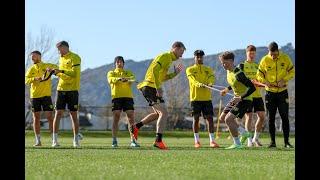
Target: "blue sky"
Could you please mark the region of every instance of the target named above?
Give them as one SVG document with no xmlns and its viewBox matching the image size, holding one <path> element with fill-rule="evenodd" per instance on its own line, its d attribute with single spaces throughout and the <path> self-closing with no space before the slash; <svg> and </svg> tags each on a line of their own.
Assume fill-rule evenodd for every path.
<svg viewBox="0 0 320 180">
<path fill-rule="evenodd" d="M 290 42 L 294 45 L 295 41 L 295 6 L 294 1 L 286 0 L 279 1 L 275 0 L 262 1 L 246 0 L 227 0 L 223 1 L 205 0 L 163 0 L 159 1 L 141 0 L 119 0 L 115 1 L 103 0 L 94 0 L 90 1 L 80 0 L 56 0 L 52 1 L 34 0 L 26 0 L 26 24 L 25 31 L 35 36 L 39 34 L 41 27 L 46 26 L 54 30 L 56 41 L 65 40 L 69 42 L 70 49 L 80 55 L 82 59 L 82 69 L 93 68 L 113 62 L 113 58 L 118 55 L 122 55 L 126 59 L 132 59 L 137 61 L 154 58 L 159 53 L 170 50 L 171 44 L 177 40 L 184 42 L 187 49 L 183 57 L 192 57 L 194 49 L 203 49 L 206 54 L 214 54 L 226 50 L 244 49 L 249 43 L 258 46 L 265 46 L 272 41 L 277 41 L 280 47 Z"/>
</svg>

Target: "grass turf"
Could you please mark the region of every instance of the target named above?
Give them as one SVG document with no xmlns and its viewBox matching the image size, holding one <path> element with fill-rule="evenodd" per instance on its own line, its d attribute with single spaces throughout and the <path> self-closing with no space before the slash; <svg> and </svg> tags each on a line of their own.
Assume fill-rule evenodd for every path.
<svg viewBox="0 0 320 180">
<path fill-rule="evenodd" d="M 145 179 L 244 179 L 295 179 L 295 169 L 294 162 L 295 156 L 294 149 L 287 149 L 283 148 L 283 140 L 282 136 L 277 136 L 277 148 L 273 149 L 266 148 L 269 142 L 269 136 L 266 134 L 262 134 L 260 139 L 264 146 L 260 148 L 246 148 L 239 150 L 210 149 L 209 144 L 209 139 L 207 133 L 200 133 L 200 139 L 203 146 L 199 149 L 193 148 L 193 133 L 184 131 L 166 132 L 163 139 L 170 149 L 166 151 L 156 149 L 151 146 L 154 140 L 154 132 L 139 132 L 139 142 L 142 147 L 133 149 L 129 147 L 129 136 L 128 132 L 119 132 L 119 139 L 118 137 L 119 148 L 115 149 L 111 148 L 111 131 L 83 132 L 84 138 L 81 142 L 81 148 L 75 149 L 72 146 L 72 136 L 71 132 L 59 132 L 59 139 L 60 148 L 51 148 L 51 142 L 49 133 L 42 131 L 42 147 L 36 148 L 32 147 L 34 140 L 34 136 L 32 131 L 26 131 L 25 144 L 25 175 L 26 179 Z M 232 144 L 232 139 L 227 139 L 228 133 L 223 133 L 220 138 L 216 140 L 222 147 L 226 147 Z M 290 140 L 294 146 L 294 139 L 293 135 Z"/>
</svg>

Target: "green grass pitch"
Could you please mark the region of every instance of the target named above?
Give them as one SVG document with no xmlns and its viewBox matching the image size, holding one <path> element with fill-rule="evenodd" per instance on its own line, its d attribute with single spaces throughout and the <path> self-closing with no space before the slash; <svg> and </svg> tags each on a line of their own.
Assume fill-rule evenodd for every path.
<svg viewBox="0 0 320 180">
<path fill-rule="evenodd" d="M 88 132 L 83 131 L 84 138 L 81 142 L 81 148 L 75 149 L 72 146 L 72 136 L 71 132 L 59 132 L 59 138 L 60 148 L 52 148 L 50 136 L 48 132 L 42 131 L 42 147 L 36 148 L 32 147 L 34 140 L 34 136 L 32 131 L 26 131 L 25 142 L 25 175 L 26 179 L 92 179 L 163 179 L 254 179 L 295 179 L 295 153 L 294 149 L 287 149 L 283 148 L 283 138 L 281 134 L 276 137 L 278 147 L 274 149 L 267 148 L 269 141 L 269 136 L 265 132 L 260 138 L 264 147 L 258 148 L 248 148 L 237 150 L 211 149 L 209 146 L 209 139 L 207 133 L 203 132 L 199 133 L 202 146 L 199 150 L 193 147 L 194 140 L 192 131 L 186 131 L 165 132 L 163 139 L 170 149 L 166 151 L 152 148 L 155 132 L 139 132 L 139 138 L 140 148 L 129 148 L 129 132 L 119 132 L 119 139 L 118 137 L 119 148 L 115 149 L 111 148 L 111 131 Z M 224 133 L 220 138 L 216 140 L 222 147 L 226 147 L 232 144 L 232 140 L 226 137 L 230 134 Z M 295 145 L 294 136 L 290 136 L 290 140 L 291 144 Z"/>
</svg>

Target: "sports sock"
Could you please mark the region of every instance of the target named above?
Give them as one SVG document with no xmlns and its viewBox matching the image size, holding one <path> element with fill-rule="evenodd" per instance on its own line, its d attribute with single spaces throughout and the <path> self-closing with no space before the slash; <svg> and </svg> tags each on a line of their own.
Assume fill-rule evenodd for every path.
<svg viewBox="0 0 320 180">
<path fill-rule="evenodd" d="M 214 141 L 214 133 L 209 133 L 210 142 Z"/>
<path fill-rule="evenodd" d="M 199 140 L 199 133 L 194 133 L 194 138 L 195 142 L 199 142 L 200 138 Z"/>
<path fill-rule="evenodd" d="M 239 137 L 233 137 L 234 143 L 234 144 L 238 145 L 242 145 L 241 144 Z"/>
<path fill-rule="evenodd" d="M 256 131 L 255 132 L 253 139 L 255 140 L 259 139 L 259 137 L 260 133 Z"/>
<path fill-rule="evenodd" d="M 247 131 L 241 126 L 240 127 L 239 125 L 238 130 L 240 134 L 241 135 Z"/>
<path fill-rule="evenodd" d="M 143 125 L 143 123 L 141 121 L 137 123 L 136 126 L 139 130 Z"/>
<path fill-rule="evenodd" d="M 53 141 L 56 142 L 57 142 L 58 133 L 53 133 Z"/>
<path fill-rule="evenodd" d="M 162 134 L 160 133 L 156 133 L 156 142 L 161 142 L 162 140 Z"/>
</svg>

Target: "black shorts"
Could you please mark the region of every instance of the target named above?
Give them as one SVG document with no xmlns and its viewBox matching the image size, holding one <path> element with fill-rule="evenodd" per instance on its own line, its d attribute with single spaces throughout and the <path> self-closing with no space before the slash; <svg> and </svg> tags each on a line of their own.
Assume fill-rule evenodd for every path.
<svg viewBox="0 0 320 180">
<path fill-rule="evenodd" d="M 214 115 L 213 110 L 213 108 L 212 101 L 191 101 L 192 115 L 193 116 L 197 115 L 200 116 L 202 112 L 203 117 L 209 116 L 213 116 Z"/>
<path fill-rule="evenodd" d="M 265 111 L 264 104 L 262 97 L 258 98 L 253 98 L 253 100 L 251 104 L 247 110 L 247 113 L 255 112 L 260 111 Z"/>
<path fill-rule="evenodd" d="M 46 97 L 36 98 L 32 98 L 30 99 L 31 107 L 32 112 L 47 111 L 53 111 L 53 105 L 52 100 L 50 96 L 44 96 Z"/>
<path fill-rule="evenodd" d="M 140 89 L 140 90 L 145 98 L 149 104 L 149 106 L 153 106 L 153 105 L 161 103 L 165 103 L 165 102 L 162 97 L 157 97 L 156 94 L 157 93 L 155 88 L 149 87 L 150 86 L 145 86 Z"/>
<path fill-rule="evenodd" d="M 134 103 L 133 98 L 116 98 L 112 99 L 112 111 L 117 110 L 121 110 L 125 111 L 130 110 L 134 110 L 134 105 L 133 107 Z"/>
<path fill-rule="evenodd" d="M 251 105 L 252 101 L 248 100 L 244 100 L 240 101 L 240 102 L 236 104 L 232 101 L 229 102 L 224 109 L 223 112 L 227 114 L 229 112 L 230 112 L 237 117 L 241 119 L 243 117 L 247 110 L 250 105 Z"/>
<path fill-rule="evenodd" d="M 55 107 L 56 105 L 56 110 L 65 110 L 67 104 L 67 108 L 71 111 L 78 111 L 79 104 L 78 103 L 79 94 L 78 91 L 57 91 L 57 97 Z"/>
</svg>

